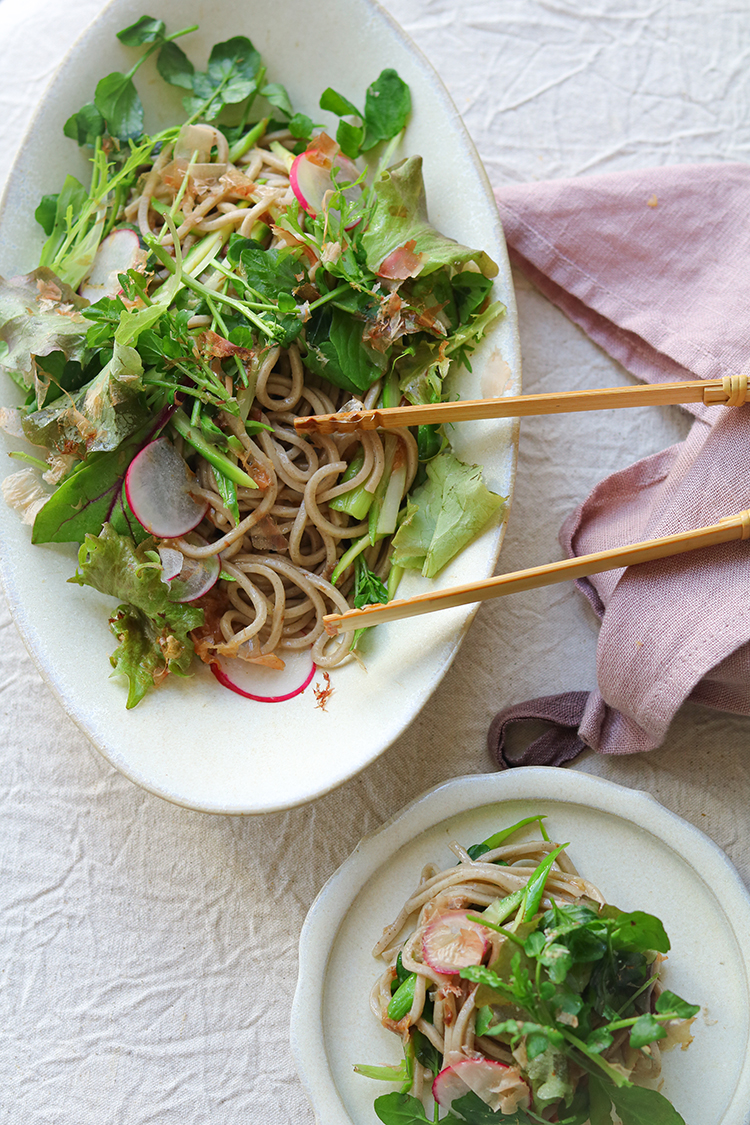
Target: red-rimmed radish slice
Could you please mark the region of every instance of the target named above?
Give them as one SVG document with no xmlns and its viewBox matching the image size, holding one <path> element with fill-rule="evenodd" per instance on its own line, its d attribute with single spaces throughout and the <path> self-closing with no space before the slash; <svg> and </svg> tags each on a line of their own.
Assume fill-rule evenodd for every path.
<svg viewBox="0 0 750 1125">
<path fill-rule="evenodd" d="M 259 702 L 283 702 L 301 694 L 310 684 L 317 669 L 308 650 L 291 651 L 283 657 L 284 668 L 278 669 L 245 661 L 240 658 L 219 656 L 216 663 L 211 663 L 211 671 L 220 683 L 243 697 Z"/>
<path fill-rule="evenodd" d="M 117 275 L 126 272 L 137 264 L 143 256 L 138 235 L 134 230 L 127 228 L 113 230 L 102 242 L 95 255 L 90 272 L 79 288 L 79 294 L 93 303 L 104 297 L 115 297 L 122 289 Z"/>
<path fill-rule="evenodd" d="M 309 149 L 295 157 L 290 170 L 290 184 L 297 199 L 304 210 L 314 218 L 324 206 L 326 193 L 336 191 L 339 183 L 358 180 L 360 173 L 355 164 L 340 152 L 333 155 Z M 362 189 L 360 184 L 355 184 L 343 191 L 344 198 L 349 202 L 356 203 L 361 199 Z M 354 226 L 360 220 L 356 217 L 349 226 Z"/>
<path fill-rule="evenodd" d="M 162 581 L 167 583 L 177 576 L 182 569 L 183 564 L 185 560 L 185 556 L 177 549 L 165 547 L 160 547 L 158 550 L 162 566 Z"/>
<path fill-rule="evenodd" d="M 184 603 L 194 601 L 212 589 L 218 580 L 221 569 L 220 559 L 217 554 L 203 559 L 193 559 L 185 555 L 181 572 L 169 581 L 169 600 Z"/>
<path fill-rule="evenodd" d="M 150 443 L 139 452 L 129 466 L 125 479 L 125 489 L 127 500 L 136 518 L 147 531 L 160 538 L 171 539 L 185 535 L 198 525 L 208 510 L 208 502 L 192 496 L 196 478 L 168 439 L 161 437 Z"/>
<path fill-rule="evenodd" d="M 428 925 L 423 936 L 422 947 L 424 961 L 438 972 L 446 974 L 458 973 L 461 968 L 480 964 L 488 946 L 487 929 L 468 919 L 467 911 L 455 910 L 440 914 Z"/>
<path fill-rule="evenodd" d="M 527 1108 L 530 1102 L 530 1092 L 518 1069 L 495 1060 L 481 1059 L 464 1059 L 443 1069 L 434 1080 L 432 1088 L 433 1096 L 441 1107 L 450 1109 L 453 1101 L 472 1091 L 495 1112 L 499 1110 L 505 1114 L 510 1114 L 519 1107 Z"/>
</svg>

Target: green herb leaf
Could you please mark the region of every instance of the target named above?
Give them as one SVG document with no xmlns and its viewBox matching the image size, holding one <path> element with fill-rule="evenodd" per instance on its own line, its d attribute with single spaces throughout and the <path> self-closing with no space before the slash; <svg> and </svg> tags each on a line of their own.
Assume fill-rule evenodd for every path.
<svg viewBox="0 0 750 1125">
<path fill-rule="evenodd" d="M 615 948 L 627 947 L 647 951 L 651 950 L 662 953 L 667 953 L 670 948 L 670 942 L 663 925 L 659 919 L 652 915 L 639 911 L 620 915 L 612 931 L 612 943 Z"/>
<path fill-rule="evenodd" d="M 606 1091 L 622 1121 L 622 1125 L 685 1125 L 684 1119 L 665 1097 L 656 1090 L 636 1086 L 612 1087 L 607 1086 Z"/>
<path fill-rule="evenodd" d="M 132 140 L 141 136 L 143 132 L 144 114 L 143 105 L 131 78 L 119 72 L 114 72 L 99 81 L 95 93 L 95 106 L 106 122 L 109 133 L 121 140 Z"/>
<path fill-rule="evenodd" d="M 357 126 L 341 119 L 337 128 L 336 139 L 343 153 L 351 159 L 356 159 L 361 149 L 365 134 L 365 130 L 364 126 Z"/>
<path fill-rule="evenodd" d="M 367 90 L 365 103 L 366 137 L 362 146 L 363 151 L 367 151 L 381 141 L 391 139 L 404 128 L 411 109 L 411 98 L 409 89 L 394 69 L 389 68 L 382 71 L 378 78 Z"/>
<path fill-rule="evenodd" d="M 311 136 L 313 127 L 313 120 L 308 116 L 301 113 L 297 113 L 292 116 L 289 122 L 289 130 L 294 138 L 309 140 Z"/>
<path fill-rule="evenodd" d="M 613 1035 L 606 1028 L 602 1027 L 593 1031 L 586 1041 L 586 1046 L 591 1053 L 598 1054 L 607 1049 L 613 1043 Z"/>
<path fill-rule="evenodd" d="M 383 582 L 374 572 L 369 569 L 361 554 L 355 560 L 354 608 L 362 608 L 367 605 L 377 603 L 387 603 L 389 599 L 387 590 Z"/>
<path fill-rule="evenodd" d="M 652 1014 L 646 1013 L 639 1017 L 631 1030 L 629 1045 L 635 1049 L 642 1047 L 655 1040 L 666 1038 L 667 1033 L 663 1024 L 656 1020 Z"/>
<path fill-rule="evenodd" d="M 163 39 L 166 28 L 163 21 L 144 15 L 133 24 L 117 33 L 117 38 L 126 45 L 133 47 L 155 42 Z"/>
<path fill-rule="evenodd" d="M 44 195 L 35 211 L 35 219 L 42 227 L 47 236 L 51 235 L 54 228 L 59 193 Z"/>
<path fill-rule="evenodd" d="M 242 101 L 255 91 L 255 79 L 260 68 L 261 57 L 248 38 L 242 36 L 237 36 L 214 46 L 209 57 L 207 74 L 217 87 L 221 87 L 221 96 L 224 103 L 234 104 Z"/>
<path fill-rule="evenodd" d="M 76 141 L 79 146 L 89 145 L 93 147 L 97 138 L 103 135 L 106 127 L 104 118 L 94 103 L 88 103 L 66 121 L 63 130 L 64 135 Z M 51 234 L 51 229 L 46 232 Z"/>
<path fill-rule="evenodd" d="M 454 1101 L 451 1108 L 461 1115 L 461 1121 L 469 1125 L 529 1125 L 534 1120 L 520 1107 L 508 1114 L 504 1114 L 499 1111 L 493 1111 L 473 1090 Z M 440 1125 L 458 1120 L 452 1112 L 447 1117 L 440 1120 Z"/>
<path fill-rule="evenodd" d="M 156 65 L 158 73 L 165 81 L 174 86 L 188 90 L 192 90 L 193 78 L 195 72 L 194 67 L 186 55 L 178 45 L 172 41 L 164 42 L 158 53 Z"/>
<path fill-rule="evenodd" d="M 329 86 L 323 93 L 320 98 L 319 103 L 320 108 L 326 112 L 330 112 L 340 117 L 349 116 L 355 116 L 362 119 L 363 115 L 350 101 Z"/>
<path fill-rule="evenodd" d="M 374 1109 L 380 1121 L 385 1125 L 431 1125 L 419 1100 L 412 1096 L 396 1092 L 376 1098 L 374 1104 Z"/>
<path fill-rule="evenodd" d="M 364 323 L 335 307 L 329 309 L 326 305 L 313 323 L 308 325 L 306 339 L 308 346 L 308 353 L 303 359 L 304 364 L 314 373 L 355 395 L 362 395 L 379 378 L 381 371 L 378 362 L 382 357 L 365 348 L 362 338 Z"/>
<path fill-rule="evenodd" d="M 266 85 L 260 90 L 260 94 L 275 108 L 279 109 L 287 116 L 292 117 L 293 113 L 293 108 L 288 93 L 283 85 L 278 83 L 271 83 Z"/>
<path fill-rule="evenodd" d="M 590 1114 L 590 1125 L 612 1125 L 612 1103 L 609 1095 L 610 1085 L 606 1084 L 591 1076 L 589 1080 Z"/>
<path fill-rule="evenodd" d="M 657 998 L 655 1004 L 656 1011 L 660 1014 L 670 1012 L 674 1012 L 676 1018 L 683 1019 L 689 1019 L 696 1015 L 700 1011 L 700 1006 L 688 1003 L 669 990 L 664 990 Z"/>
</svg>

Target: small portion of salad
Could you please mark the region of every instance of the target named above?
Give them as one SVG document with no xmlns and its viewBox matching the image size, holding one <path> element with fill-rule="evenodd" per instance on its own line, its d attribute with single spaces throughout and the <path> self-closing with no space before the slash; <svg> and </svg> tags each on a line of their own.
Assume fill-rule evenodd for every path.
<svg viewBox="0 0 750 1125">
<path fill-rule="evenodd" d="M 372 992 L 371 1007 L 384 1026 L 401 1037 L 405 1059 L 398 1065 L 357 1065 L 355 1070 L 366 1077 L 399 1084 L 401 1090 L 378 1097 L 373 1107 L 383 1125 L 546 1125 L 611 1125 L 614 1112 L 621 1125 L 685 1125 L 682 1116 L 658 1090 L 636 1083 L 659 1077 L 661 1049 L 691 1043 L 690 1028 L 699 1008 L 661 986 L 658 970 L 671 945 L 660 920 L 642 911 L 625 912 L 606 904 L 600 892 L 576 873 L 563 845 L 550 842 L 541 817 L 532 815 L 467 849 L 452 843 L 459 865 L 441 871 L 431 865 L 423 871 L 421 882 L 373 951 L 389 965 Z M 542 839 L 506 844 L 510 836 L 538 822 Z M 404 940 L 402 932 L 416 917 L 416 925 Z"/>
<path fill-rule="evenodd" d="M 163 21 L 145 15 L 117 37 L 140 53 L 129 71 L 101 78 L 90 101 L 68 119 L 63 132 L 90 153 L 92 176 L 88 188 L 69 175 L 57 194 L 44 196 L 35 214 L 47 236 L 37 269 L 0 282 L 0 365 L 24 392 L 25 406 L 0 412 L 0 424 L 36 448 L 13 455 L 27 465 L 2 483 L 5 498 L 32 527 L 33 543 L 79 543 L 79 568 L 73 580 L 120 600 L 110 622 L 119 644 L 111 663 L 127 679 L 129 708 L 170 673 L 187 674 L 196 655 L 211 665 L 220 681 L 253 698 L 287 698 L 309 682 L 311 665 L 330 667 L 352 656 L 360 637 L 329 640 L 323 628 L 324 614 L 391 598 L 405 567 L 433 577 L 506 506 L 484 486 L 479 468 L 458 461 L 440 427 L 303 439 L 294 430 L 294 417 L 367 406 L 440 401 L 451 365 L 462 364 L 505 309 L 490 297 L 496 266 L 483 251 L 457 244 L 429 224 L 419 156 L 391 163 L 411 109 L 410 91 L 394 70 L 385 69 L 367 90 L 362 109 L 331 88 L 323 92 L 319 106 L 340 118 L 335 139 L 293 106 L 248 39 L 240 35 L 213 47 L 205 71 L 196 70 L 177 41 L 194 27 L 169 35 Z M 186 122 L 149 135 L 133 76 L 151 55 L 163 80 L 182 91 Z M 285 671 L 283 687 L 274 687 L 268 673 Z"/>
</svg>

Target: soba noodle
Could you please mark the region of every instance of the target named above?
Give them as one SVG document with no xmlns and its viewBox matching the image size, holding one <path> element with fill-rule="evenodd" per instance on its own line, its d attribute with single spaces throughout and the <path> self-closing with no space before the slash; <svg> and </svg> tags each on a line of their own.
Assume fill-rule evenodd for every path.
<svg viewBox="0 0 750 1125">
<path fill-rule="evenodd" d="M 268 662 L 290 650 L 310 647 L 314 662 L 323 669 L 339 664 L 350 655 L 350 637 L 328 638 L 322 616 L 349 608 L 347 597 L 354 580 L 351 574 L 335 586 L 329 580 L 349 540 L 364 535 L 368 526 L 330 507 L 330 501 L 360 485 L 374 493 L 385 469 L 384 432 L 356 432 L 334 437 L 315 435 L 303 440 L 294 430 L 294 418 L 375 405 L 381 386 L 376 381 L 362 402 L 312 375 L 303 366 L 297 346 L 270 348 L 258 370 L 254 387 L 255 419 L 270 428 L 251 438 L 238 416 L 220 410 L 216 422 L 240 440 L 243 464 L 261 486 L 258 490 L 238 488 L 239 519 L 237 523 L 222 499 L 211 464 L 182 446 L 200 481 L 196 494 L 209 502 L 208 516 L 197 530 L 207 542 L 202 546 L 184 537 L 173 543 L 187 558 L 201 559 L 220 554 L 225 575 L 213 603 L 227 605 L 202 632 L 197 651 L 205 660 L 213 653 Z M 184 219 L 177 231 L 184 257 L 195 235 L 227 228 L 247 237 L 257 222 L 271 225 L 294 200 L 285 162 L 266 147 L 255 147 L 235 166 L 227 162 L 226 142 L 219 131 L 211 128 L 221 175 L 216 176 L 216 165 L 207 165 L 208 179 L 198 180 L 185 161 L 173 161 L 169 145 L 160 155 L 125 209 L 125 219 L 137 221 L 142 235 L 157 236 L 164 247 L 174 242 L 153 200 L 172 208 L 179 193 Z M 407 465 L 405 492 L 412 486 L 417 469 L 417 441 L 407 429 L 392 431 Z M 363 552 L 367 567 L 381 578 L 387 575 L 389 543 L 385 540 Z M 359 472 L 342 484 L 355 445 L 361 447 L 365 458 Z M 265 142 L 295 143 L 288 131 L 267 135 Z M 199 316 L 190 319 L 188 328 L 206 327 L 211 318 Z M 287 243 L 279 233 L 270 241 L 270 249 L 283 248 Z M 202 279 L 207 286 L 222 282 L 223 274 Z"/>
<path fill-rule="evenodd" d="M 384 930 L 372 953 L 387 965 L 370 992 L 370 1008 L 377 1019 L 402 1039 L 407 1065 L 401 1064 L 402 1089 L 421 1099 L 430 1088 L 443 1108 L 462 1093 L 474 1092 L 497 1113 L 525 1121 L 565 1120 L 571 1111 L 578 1122 L 588 1119 L 587 1083 L 612 1075 L 629 1087 L 631 1077 L 655 1079 L 661 1068 L 659 1044 L 687 1046 L 695 1006 L 686 1005 L 671 993 L 664 994 L 679 1013 L 662 1016 L 667 1031 L 651 1026 L 652 1041 L 635 1048 L 630 1042 L 631 1027 L 643 1011 L 666 1011 L 670 1005 L 658 1005 L 662 990 L 657 974 L 662 958 L 634 940 L 629 965 L 639 964 L 619 1000 L 630 1019 L 618 1020 L 604 1004 L 605 1017 L 596 1015 L 598 1001 L 585 1000 L 588 976 L 577 976 L 573 966 L 543 978 L 542 993 L 549 1001 L 549 1026 L 539 1027 L 524 1000 L 523 972 L 534 978 L 533 961 L 515 962 L 511 970 L 511 951 L 525 949 L 529 959 L 553 943 L 582 925 L 601 938 L 600 917 L 615 934 L 620 916 L 625 929 L 642 924 L 652 927 L 655 944 L 670 948 L 659 921 L 646 914 L 625 915 L 607 906 L 600 890 L 578 873 L 563 847 L 546 839 L 518 843 L 468 851 L 455 841 L 449 845 L 459 863 L 443 870 L 429 863 L 395 919 Z M 574 1036 L 561 1055 L 564 1033 L 578 1026 L 574 1011 L 608 1036 L 589 1053 Z M 387 1079 L 396 1068 L 359 1065 L 354 1068 L 370 1078 Z M 390 1120 L 398 1105 L 408 1121 L 406 1104 L 395 1099 L 382 1117 L 376 1100 L 375 1108 L 381 1120 Z M 551 1062 L 535 1069 L 530 1060 L 557 1050 Z M 535 1034 L 549 1037 L 532 1053 L 526 1039 Z M 575 1110 L 566 1109 L 582 1082 L 580 1102 Z M 590 973 L 604 953 L 591 951 Z M 616 937 L 611 948 L 631 949 L 627 937 L 620 946 Z M 533 934 L 537 953 L 523 943 Z M 554 1012 L 566 996 L 577 1000 Z M 491 922 L 494 917 L 509 918 L 502 927 Z M 499 835 L 504 839 L 527 821 Z M 665 1100 L 651 1092 L 644 1096 Z M 543 963 L 554 966 L 554 956 Z"/>
</svg>

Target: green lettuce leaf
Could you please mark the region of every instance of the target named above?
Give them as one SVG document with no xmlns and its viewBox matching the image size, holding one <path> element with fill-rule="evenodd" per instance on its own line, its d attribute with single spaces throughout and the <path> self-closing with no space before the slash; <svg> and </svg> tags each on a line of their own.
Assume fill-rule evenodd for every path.
<svg viewBox="0 0 750 1125">
<path fill-rule="evenodd" d="M 480 467 L 460 462 L 451 452 L 445 450 L 425 465 L 428 479 L 414 491 L 407 503 L 407 514 L 393 540 L 394 550 L 392 565 L 421 570 L 424 577 L 433 577 L 457 554 L 480 533 L 494 516 L 505 513 L 506 503 L 504 498 L 488 490 L 482 480 Z"/>
<path fill-rule="evenodd" d="M 20 387 L 28 389 L 35 385 L 35 367 L 34 356 L 46 356 L 54 352 L 62 352 L 67 359 L 81 360 L 84 354 L 87 325 L 81 311 L 88 303 L 65 284 L 48 268 L 38 268 L 25 275 L 17 276 L 6 280 L 0 277 L 0 346 L 0 365 Z"/>
<path fill-rule="evenodd" d="M 563 1053 L 549 1045 L 544 1051 L 528 1061 L 527 1072 L 534 1094 L 536 1111 L 561 1099 L 571 1102 L 574 1091 L 574 1084 L 571 1080 L 568 1060 Z"/>
<path fill-rule="evenodd" d="M 408 350 L 395 364 L 400 390 L 409 401 L 415 404 L 423 404 L 440 401 L 443 381 L 448 373 L 452 360 L 464 359 L 478 344 L 495 321 L 507 311 L 503 302 L 494 302 L 467 324 L 460 327 L 446 340 L 423 340 L 412 350 Z"/>
<path fill-rule="evenodd" d="M 187 675 L 194 655 L 194 645 L 189 633 L 204 623 L 203 610 L 191 604 L 174 603 L 168 599 L 168 586 L 161 581 L 161 570 L 150 564 L 145 545 L 136 547 L 130 538 L 118 535 L 108 523 L 97 538 L 88 534 L 79 552 L 79 571 L 68 581 L 82 585 L 89 585 L 103 593 L 124 600 L 110 620 L 111 628 L 120 644 L 110 660 L 116 671 L 126 676 L 129 684 L 127 707 L 132 708 L 169 673 Z"/>
<path fill-rule="evenodd" d="M 374 201 L 367 229 L 362 236 L 368 268 L 374 273 L 397 278 L 414 277 L 429 273 L 443 266 L 459 266 L 473 260 L 486 277 L 495 277 L 499 268 L 485 252 L 464 246 L 442 234 L 431 225 L 428 218 L 421 156 L 410 157 L 382 173 L 373 186 Z"/>
<path fill-rule="evenodd" d="M 66 453 L 76 452 L 82 457 L 88 453 L 113 451 L 144 422 L 146 411 L 139 398 L 142 387 L 143 366 L 138 352 L 130 346 L 119 344 L 115 338 L 113 357 L 102 369 L 75 397 L 65 395 L 55 400 L 52 404 L 25 417 L 22 423 L 26 437 L 33 444 Z"/>
</svg>

